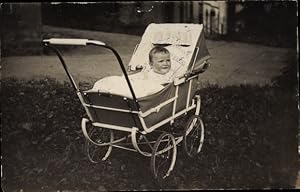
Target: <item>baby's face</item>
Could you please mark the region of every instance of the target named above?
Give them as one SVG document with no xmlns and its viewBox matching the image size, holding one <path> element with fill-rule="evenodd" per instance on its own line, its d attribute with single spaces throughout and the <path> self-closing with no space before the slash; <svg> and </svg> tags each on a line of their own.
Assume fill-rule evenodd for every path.
<svg viewBox="0 0 300 192">
<path fill-rule="evenodd" d="M 152 60 L 151 64 L 154 72 L 161 74 L 165 74 L 169 72 L 171 68 L 170 54 L 166 53 L 157 53 L 152 56 Z"/>
</svg>

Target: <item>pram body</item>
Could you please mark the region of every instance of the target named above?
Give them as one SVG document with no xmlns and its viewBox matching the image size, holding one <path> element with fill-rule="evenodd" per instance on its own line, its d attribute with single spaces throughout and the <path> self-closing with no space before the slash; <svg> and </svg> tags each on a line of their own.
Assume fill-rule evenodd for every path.
<svg viewBox="0 0 300 192">
<path fill-rule="evenodd" d="M 193 156 L 199 153 L 203 144 L 204 138 L 204 125 L 199 115 L 201 100 L 200 95 L 195 94 L 197 90 L 201 72 L 204 72 L 208 64 L 209 55 L 205 43 L 203 29 L 203 25 L 197 24 L 150 24 L 147 28 L 140 43 L 136 48 L 126 70 L 119 55 L 113 48 L 100 41 L 84 39 L 47 39 L 43 41 L 46 46 L 52 48 L 57 54 L 66 71 L 89 118 L 82 118 L 81 128 L 86 139 L 86 148 L 88 156 L 92 162 L 99 162 L 96 158 L 97 151 L 104 149 L 104 153 L 100 160 L 106 160 L 114 147 L 126 150 L 137 152 L 143 155 L 151 158 L 151 169 L 156 179 L 163 179 L 169 176 L 175 165 L 177 150 L 177 145 L 183 141 L 185 150 L 189 156 Z M 92 90 L 81 91 L 68 70 L 67 66 L 58 50 L 52 46 L 57 44 L 68 45 L 94 45 L 110 49 L 114 54 L 118 60 L 127 81 L 132 97 L 125 97 L 116 93 L 110 93 Z M 165 46 L 169 48 L 171 55 L 173 54 L 172 63 L 184 69 L 182 76 L 176 77 L 173 82 L 169 84 L 162 90 L 152 95 L 137 98 L 132 87 L 128 77 L 129 72 L 137 70 L 141 67 L 146 67 L 148 58 L 145 54 L 155 45 Z M 184 128 L 176 128 L 172 127 L 177 118 L 185 115 L 194 109 L 194 115 L 192 115 Z M 159 167 L 162 164 L 167 166 L 165 168 Z M 168 123 L 170 128 L 164 128 Z"/>
</svg>

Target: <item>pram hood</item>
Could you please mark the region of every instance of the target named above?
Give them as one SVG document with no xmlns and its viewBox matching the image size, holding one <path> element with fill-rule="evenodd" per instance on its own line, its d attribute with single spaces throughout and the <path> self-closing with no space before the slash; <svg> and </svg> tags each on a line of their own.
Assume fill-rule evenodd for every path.
<svg viewBox="0 0 300 192">
<path fill-rule="evenodd" d="M 171 60 L 172 70 L 177 72 L 175 73 L 180 76 L 189 71 L 196 70 L 200 67 L 204 60 L 207 60 L 210 56 L 206 46 L 205 41 L 204 33 L 202 24 L 195 24 L 173 23 L 169 23 L 159 24 L 151 23 L 146 29 L 143 35 L 140 43 L 131 58 L 129 64 L 129 68 L 134 70 L 137 66 L 141 66 L 145 68 L 149 67 L 149 59 L 148 55 L 150 51 L 153 47 L 158 45 L 163 46 L 170 51 L 171 56 Z M 195 58 L 196 54 L 198 56 Z M 194 60 L 195 62 L 193 67 Z"/>
</svg>

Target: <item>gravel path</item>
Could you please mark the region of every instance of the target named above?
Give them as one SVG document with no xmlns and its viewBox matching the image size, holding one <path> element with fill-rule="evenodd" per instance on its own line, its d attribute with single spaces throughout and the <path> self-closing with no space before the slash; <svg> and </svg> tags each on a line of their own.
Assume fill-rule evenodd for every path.
<svg viewBox="0 0 300 192">
<path fill-rule="evenodd" d="M 227 85 L 250 84 L 270 84 L 271 78 L 280 74 L 281 68 L 288 64 L 290 58 L 296 55 L 296 50 L 263 46 L 258 45 L 235 42 L 218 41 L 206 40 L 207 46 L 212 57 L 210 61 L 212 65 L 203 75 L 203 83 L 217 84 L 222 87 Z M 119 70 L 115 59 L 106 51 L 100 50 L 92 46 L 82 48 L 73 48 L 68 51 L 65 56 L 67 63 L 75 77 L 81 81 L 94 81 L 105 75 L 108 75 Z M 40 78 L 46 76 L 54 78 L 60 81 L 65 81 L 67 78 L 56 56 L 48 55 L 38 56 L 6 57 L 2 57 L 2 78 L 13 77 L 24 79 Z M 127 64 L 131 57 L 136 44 L 138 44 L 141 38 L 140 36 L 122 34 L 70 29 L 44 26 L 43 30 L 46 34 L 46 37 L 65 37 L 94 39 L 103 41 L 115 48 L 121 56 L 124 63 Z M 68 57 L 73 55 L 73 58 Z"/>
</svg>

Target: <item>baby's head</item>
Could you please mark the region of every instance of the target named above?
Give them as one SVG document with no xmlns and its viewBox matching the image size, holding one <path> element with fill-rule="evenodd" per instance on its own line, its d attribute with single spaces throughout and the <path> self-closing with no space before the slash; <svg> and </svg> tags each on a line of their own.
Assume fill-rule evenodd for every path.
<svg viewBox="0 0 300 192">
<path fill-rule="evenodd" d="M 152 48 L 152 49 L 149 53 L 149 63 L 152 68 L 154 72 L 161 74 L 165 74 L 169 72 L 171 68 L 171 65 L 170 54 L 168 50 L 166 48 L 157 46 L 157 47 Z"/>
</svg>

